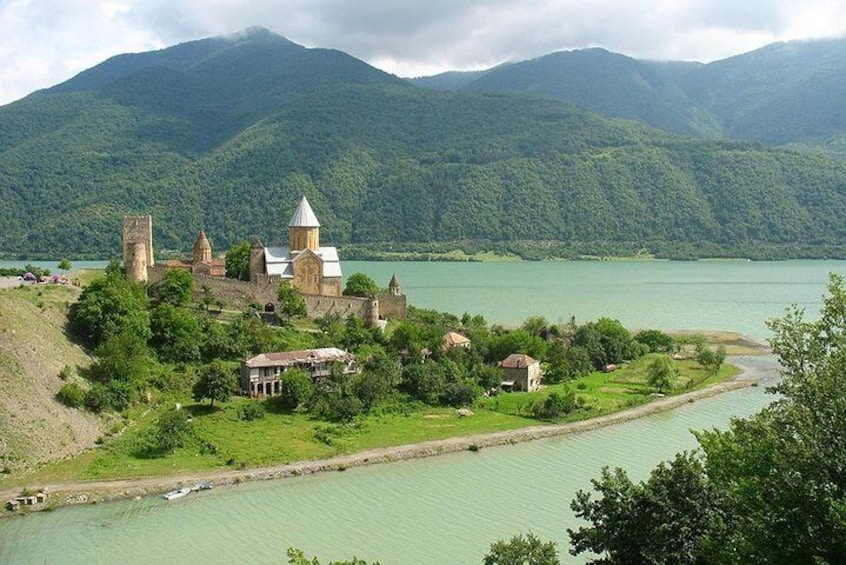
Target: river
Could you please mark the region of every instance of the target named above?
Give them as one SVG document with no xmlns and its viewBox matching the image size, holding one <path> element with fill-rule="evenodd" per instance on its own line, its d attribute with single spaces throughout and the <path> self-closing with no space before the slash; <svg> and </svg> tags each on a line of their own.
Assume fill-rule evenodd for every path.
<svg viewBox="0 0 846 565">
<path fill-rule="evenodd" d="M 566 528 L 579 526 L 568 506 L 576 490 L 588 487 L 603 465 L 622 466 L 635 478 L 643 478 L 656 463 L 696 444 L 689 430 L 726 425 L 731 417 L 749 415 L 769 402 L 763 387 L 740 390 L 690 404 L 674 411 L 591 432 L 426 459 L 214 490 L 171 502 L 153 498 L 73 508 L 0 521 L 0 563 L 281 563 L 287 547 L 297 546 L 325 561 L 356 556 L 388 564 L 479 564 L 491 540 L 529 531 L 557 542 L 564 562 L 579 562 L 568 556 Z M 776 263 L 708 262 L 687 263 L 635 262 L 471 263 L 345 263 L 346 273 L 364 271 L 383 284 L 396 271 L 412 304 L 457 312 L 481 312 L 491 321 L 515 325 L 528 315 L 541 314 L 554 321 L 574 315 L 581 321 L 608 314 L 633 327 L 736 330 L 754 336 L 766 335 L 765 320 L 794 302 L 816 313 L 828 272 L 846 273 L 846 263 L 796 261 Z M 772 375 L 772 359 L 748 358 L 741 362 Z"/>
</svg>

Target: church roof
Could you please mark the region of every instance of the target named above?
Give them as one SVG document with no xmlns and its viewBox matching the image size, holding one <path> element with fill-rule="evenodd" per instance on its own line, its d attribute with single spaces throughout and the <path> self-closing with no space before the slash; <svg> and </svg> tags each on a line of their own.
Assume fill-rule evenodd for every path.
<svg viewBox="0 0 846 565">
<path fill-rule="evenodd" d="M 194 249 L 201 248 L 205 249 L 206 248 L 211 249 L 211 246 L 204 231 L 200 231 L 197 239 L 194 245 Z"/>
<path fill-rule="evenodd" d="M 305 250 L 292 253 L 288 247 L 264 247 L 266 271 L 268 275 L 279 275 L 284 278 L 293 278 L 293 272 L 292 262 L 299 256 L 306 252 L 315 254 L 323 261 L 323 269 L 322 276 L 328 278 L 338 278 L 342 277 L 342 271 L 336 247 L 320 247 L 315 251 Z"/>
<path fill-rule="evenodd" d="M 395 272 L 389 282 L 389 288 L 399 288 L 400 284 Z"/>
<path fill-rule="evenodd" d="M 320 227 L 320 224 L 309 203 L 305 196 L 303 196 L 298 205 L 289 223 L 289 227 Z"/>
</svg>

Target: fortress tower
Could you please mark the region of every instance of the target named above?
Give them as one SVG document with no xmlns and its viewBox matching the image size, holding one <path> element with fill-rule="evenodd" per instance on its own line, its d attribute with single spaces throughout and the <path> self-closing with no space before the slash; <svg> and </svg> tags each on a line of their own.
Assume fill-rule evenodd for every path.
<svg viewBox="0 0 846 565">
<path fill-rule="evenodd" d="M 131 280 L 146 282 L 148 277 L 147 269 L 154 265 L 152 234 L 152 218 L 149 214 L 141 216 L 124 216 L 122 228 L 122 241 L 123 259 L 127 277 Z"/>
</svg>

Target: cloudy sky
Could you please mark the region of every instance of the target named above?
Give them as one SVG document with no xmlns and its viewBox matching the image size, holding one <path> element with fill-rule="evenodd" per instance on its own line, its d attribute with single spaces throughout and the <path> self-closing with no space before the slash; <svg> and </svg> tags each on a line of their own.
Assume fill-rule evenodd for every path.
<svg viewBox="0 0 846 565">
<path fill-rule="evenodd" d="M 846 35 L 846 2 L 842 0 L 483 0 L 117 0 L 0 0 L 0 104 L 8 103 L 35 90 L 57 84 L 115 54 L 151 50 L 193 39 L 235 32 L 251 25 L 261 25 L 308 47 L 329 47 L 343 50 L 379 68 L 401 76 L 421 76 L 448 70 L 482 69 L 509 60 L 521 60 L 564 49 L 598 46 L 640 58 L 697 60 L 705 62 L 748 51 L 775 41 Z"/>
</svg>

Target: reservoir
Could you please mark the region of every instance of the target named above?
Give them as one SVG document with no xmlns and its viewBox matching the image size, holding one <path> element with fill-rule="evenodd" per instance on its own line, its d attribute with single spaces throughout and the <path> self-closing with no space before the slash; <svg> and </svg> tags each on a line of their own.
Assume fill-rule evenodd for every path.
<svg viewBox="0 0 846 565">
<path fill-rule="evenodd" d="M 385 564 L 479 564 L 491 541 L 530 531 L 558 543 L 563 562 L 576 562 L 569 556 L 566 529 L 580 526 L 568 506 L 577 489 L 587 489 L 604 465 L 624 467 L 634 479 L 642 479 L 654 465 L 677 452 L 696 447 L 689 430 L 725 426 L 731 417 L 750 415 L 770 401 L 762 386 L 740 390 L 690 404 L 676 410 L 589 432 L 433 458 L 218 489 L 171 502 L 156 498 L 71 508 L 0 521 L 0 563 L 284 563 L 286 547 L 296 546 L 326 562 L 356 556 Z M 809 261 L 754 263 L 735 261 L 684 262 L 609 262 L 471 263 L 344 263 L 346 275 L 360 270 L 384 285 L 395 271 L 412 305 L 455 312 L 481 313 L 491 322 L 515 325 L 530 315 L 542 315 L 555 322 L 575 315 L 580 323 L 603 315 L 618 318 L 629 327 L 736 330 L 754 336 L 766 336 L 765 319 L 782 313 L 793 302 L 816 314 L 829 272 L 846 273 L 845 262 Z M 772 358 L 745 358 L 739 362 L 765 374 L 774 372 Z"/>
</svg>

